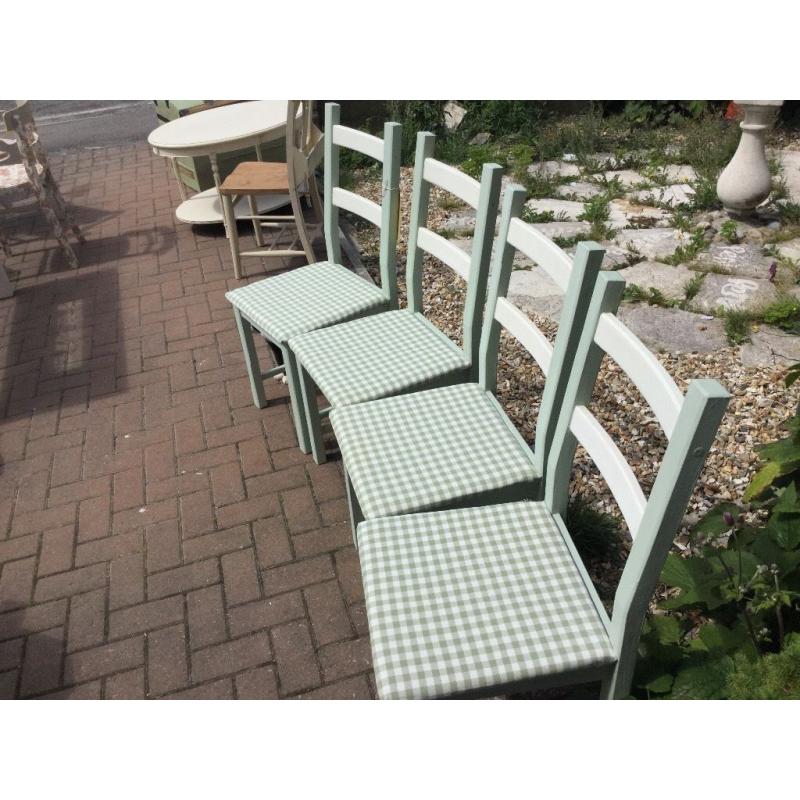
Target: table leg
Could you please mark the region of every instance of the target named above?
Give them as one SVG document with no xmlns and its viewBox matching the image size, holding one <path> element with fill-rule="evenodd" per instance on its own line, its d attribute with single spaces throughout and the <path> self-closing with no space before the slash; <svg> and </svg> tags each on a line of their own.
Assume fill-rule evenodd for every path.
<svg viewBox="0 0 800 800">
<path fill-rule="evenodd" d="M 241 277 L 241 264 L 238 243 L 238 232 L 236 228 L 236 222 L 234 204 L 228 195 L 223 196 L 220 191 L 221 181 L 216 154 L 212 153 L 209 157 L 211 165 L 213 178 L 218 193 L 223 213 L 223 220 L 228 241 L 229 241 L 234 270 L 234 274 L 237 279 Z"/>
</svg>

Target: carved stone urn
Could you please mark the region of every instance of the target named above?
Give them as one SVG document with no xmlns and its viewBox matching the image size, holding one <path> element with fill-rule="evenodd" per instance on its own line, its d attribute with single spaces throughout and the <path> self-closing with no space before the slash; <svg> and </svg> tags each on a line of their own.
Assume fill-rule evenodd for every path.
<svg viewBox="0 0 800 800">
<path fill-rule="evenodd" d="M 740 143 L 731 161 L 720 175 L 717 184 L 717 194 L 727 212 L 735 216 L 745 216 L 753 214 L 755 210 L 769 195 L 772 183 L 765 151 L 765 134 L 773 125 L 783 101 L 769 100 L 754 100 L 740 101 L 735 102 L 744 112 L 744 120 L 739 124 L 742 131 Z"/>
</svg>

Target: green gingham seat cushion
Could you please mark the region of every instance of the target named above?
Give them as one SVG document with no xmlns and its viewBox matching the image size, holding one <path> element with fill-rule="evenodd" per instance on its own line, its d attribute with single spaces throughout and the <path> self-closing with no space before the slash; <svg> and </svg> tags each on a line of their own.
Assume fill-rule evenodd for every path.
<svg viewBox="0 0 800 800">
<path fill-rule="evenodd" d="M 388 396 L 426 385 L 435 380 L 467 380 L 469 362 L 461 349 L 420 314 L 404 310 L 393 310 L 322 330 L 317 330 L 292 338 L 290 346 L 300 362 L 332 405 L 337 407 Z"/>
<path fill-rule="evenodd" d="M 555 522 L 543 502 L 520 502 L 483 507 L 421 514 L 365 522 L 359 526 L 360 558 L 378 696 L 387 699 L 433 698 L 549 676 L 569 670 L 600 668 L 615 661 L 607 630 Z"/>
<path fill-rule="evenodd" d="M 291 336 L 347 320 L 385 306 L 385 300 L 380 289 L 341 265 L 325 261 L 306 266 L 238 288 L 226 293 L 226 298 L 261 332 L 277 343 L 286 343 Z"/>
<path fill-rule="evenodd" d="M 530 448 L 511 424 L 493 395 L 473 382 L 398 396 L 333 410 L 330 417 L 346 467 L 365 519 L 370 519 L 456 505 L 460 501 L 493 502 L 531 497 L 539 478 Z"/>
</svg>

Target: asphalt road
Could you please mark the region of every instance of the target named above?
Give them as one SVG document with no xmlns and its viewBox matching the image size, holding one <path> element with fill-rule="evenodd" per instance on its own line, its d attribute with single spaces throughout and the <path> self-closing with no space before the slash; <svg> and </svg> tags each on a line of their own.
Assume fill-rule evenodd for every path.
<svg viewBox="0 0 800 800">
<path fill-rule="evenodd" d="M 152 100 L 130 101 L 102 100 L 92 101 L 62 101 L 38 100 L 33 102 L 37 125 L 46 148 L 51 151 L 110 146 L 137 140 L 142 142 L 158 123 Z M 0 100 L 0 112 L 14 105 L 14 101 Z"/>
</svg>

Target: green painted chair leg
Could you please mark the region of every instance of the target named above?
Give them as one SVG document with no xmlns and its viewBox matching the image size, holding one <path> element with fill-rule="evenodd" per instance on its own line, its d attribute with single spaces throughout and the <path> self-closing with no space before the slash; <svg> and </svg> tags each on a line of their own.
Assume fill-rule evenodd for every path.
<svg viewBox="0 0 800 800">
<path fill-rule="evenodd" d="M 234 315 L 242 344 L 248 376 L 254 403 L 257 408 L 264 408 L 267 404 L 266 396 L 264 391 L 262 374 L 253 336 L 253 328 L 247 320 L 243 318 L 238 309 L 234 308 Z"/>
<path fill-rule="evenodd" d="M 298 365 L 304 411 L 304 415 L 310 439 L 311 451 L 316 464 L 323 464 L 326 460 L 326 453 L 322 437 L 321 418 L 318 402 L 316 385 L 302 365 Z"/>
<path fill-rule="evenodd" d="M 358 502 L 357 496 L 353 488 L 351 480 L 346 468 L 344 467 L 345 482 L 348 506 L 351 523 L 352 536 L 354 545 L 358 550 L 357 530 L 360 523 L 364 521 L 364 517 Z"/>
<path fill-rule="evenodd" d="M 302 389 L 299 377 L 299 366 L 294 355 L 288 347 L 283 346 L 282 350 L 286 373 L 287 381 L 289 385 L 291 409 L 295 425 L 299 448 L 304 453 L 308 454 L 311 449 L 306 418 L 302 402 Z"/>
</svg>

